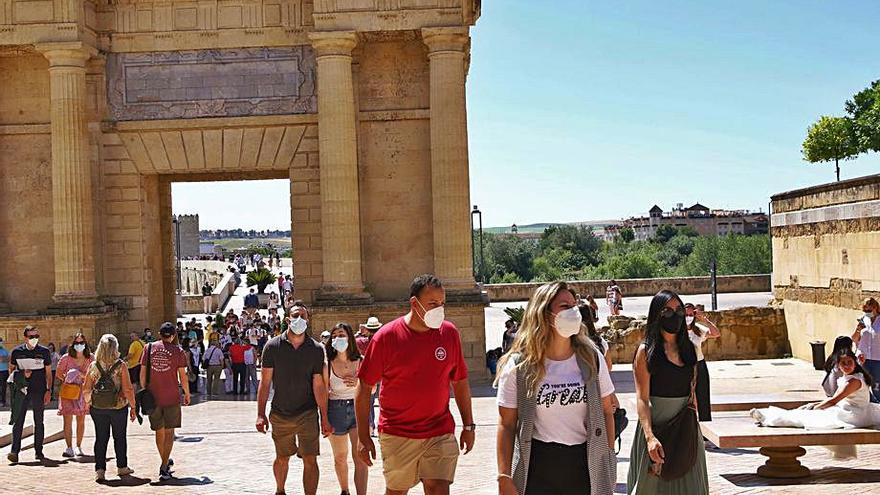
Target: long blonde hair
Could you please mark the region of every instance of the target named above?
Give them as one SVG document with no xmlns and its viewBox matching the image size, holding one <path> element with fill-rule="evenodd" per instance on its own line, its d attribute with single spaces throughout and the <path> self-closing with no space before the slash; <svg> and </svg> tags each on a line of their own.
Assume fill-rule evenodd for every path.
<svg viewBox="0 0 880 495">
<path fill-rule="evenodd" d="M 101 338 L 95 352 L 95 359 L 96 363 L 100 364 L 101 368 L 107 371 L 119 360 L 120 355 L 117 337 L 111 334 L 104 334 Z"/>
<path fill-rule="evenodd" d="M 541 286 L 532 294 L 524 313 L 523 320 L 510 350 L 499 362 L 496 368 L 502 371 L 514 354 L 519 354 L 522 358 L 517 366 L 519 370 L 533 370 L 526 384 L 528 388 L 528 396 L 534 396 L 545 374 L 544 360 L 553 337 L 555 318 L 550 308 L 553 301 L 563 290 L 575 295 L 573 290 L 564 282 L 552 282 Z M 580 332 L 570 338 L 574 352 L 578 359 L 586 363 L 590 374 L 596 369 L 597 357 L 597 349 L 587 336 L 586 328 L 582 323 Z M 496 387 L 498 381 L 496 376 Z"/>
</svg>

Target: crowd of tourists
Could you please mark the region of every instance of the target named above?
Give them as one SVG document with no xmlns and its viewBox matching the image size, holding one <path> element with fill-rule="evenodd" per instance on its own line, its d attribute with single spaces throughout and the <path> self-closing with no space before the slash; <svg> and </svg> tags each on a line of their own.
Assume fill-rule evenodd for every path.
<svg viewBox="0 0 880 495">
<path fill-rule="evenodd" d="M 14 429 L 9 462 L 18 463 L 23 426 L 28 409 L 34 416 L 34 456 L 43 459 L 43 413 L 53 396 L 53 382 L 60 384 L 58 414 L 64 417 L 64 457 L 81 457 L 85 415 L 94 422 L 96 480 L 105 480 L 107 444 L 113 438 L 118 476 L 132 474 L 126 454 L 126 423 L 147 417 L 157 440 L 160 480 L 172 479 L 174 431 L 182 425 L 182 407 L 190 404 L 204 374 L 204 396 L 231 394 L 256 393 L 256 431 L 270 433 L 276 453 L 272 468 L 278 493 L 285 493 L 290 459 L 295 456 L 303 463 L 302 492 L 315 495 L 320 477 L 317 460 L 321 435 L 329 438 L 337 484 L 343 495 L 368 493 L 368 470 L 381 452 L 387 495 L 404 494 L 421 482 L 427 495 L 449 494 L 459 457 L 473 449 L 476 434 L 467 369 L 457 328 L 445 318 L 446 293 L 439 278 L 422 274 L 411 285 L 408 312 L 384 325 L 374 316 L 356 326 L 340 321 L 318 338 L 309 309 L 301 300 L 270 306 L 266 315 L 247 302 L 243 311 L 161 325 L 156 336 L 150 329 L 132 334 L 127 353 L 122 357 L 116 336 L 104 334 L 94 348 L 80 332 L 62 346 L 62 356 L 55 360 L 49 347 L 40 345 L 39 329 L 30 325 L 23 330 L 24 343 L 8 351 L 0 346 L 0 371 L 9 383 Z M 615 444 L 627 422 L 611 381 L 608 343 L 596 332 L 598 304 L 590 297 L 581 297 L 562 281 L 536 288 L 519 321 L 507 325 L 495 380 L 498 407 L 497 446 L 498 491 L 505 495 L 614 493 L 616 480 Z M 696 420 L 710 421 L 709 377 L 701 344 L 721 334 L 699 306 L 684 302 L 677 294 L 664 290 L 651 298 L 644 339 L 634 357 L 637 423 L 629 457 L 627 493 L 709 493 L 704 444 Z M 826 427 L 869 426 L 880 422 L 880 391 L 870 372 L 880 366 L 880 303 L 869 297 L 853 334 L 837 338 L 822 385 L 829 399 L 790 411 L 774 408 L 752 410 L 754 419 L 765 426 Z M 462 424 L 457 428 L 449 407 L 451 390 Z M 853 456 L 852 447 L 835 450 L 837 456 Z M 372 414 L 378 397 L 379 415 Z"/>
</svg>

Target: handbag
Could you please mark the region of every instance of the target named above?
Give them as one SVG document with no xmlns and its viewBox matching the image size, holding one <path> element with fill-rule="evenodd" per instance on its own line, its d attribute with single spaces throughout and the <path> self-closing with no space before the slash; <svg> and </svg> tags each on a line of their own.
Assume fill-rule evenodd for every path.
<svg viewBox="0 0 880 495">
<path fill-rule="evenodd" d="M 59 397 L 62 399 L 75 401 L 80 399 L 81 396 L 82 386 L 78 384 L 65 382 L 61 385 Z"/>
<path fill-rule="evenodd" d="M 154 396 L 148 389 L 150 379 L 151 365 L 151 356 L 150 356 L 152 344 L 147 344 L 147 350 L 146 373 L 146 379 L 142 389 L 137 392 L 135 408 L 139 422 L 139 424 L 142 423 L 142 415 L 150 415 L 155 409 L 156 405 Z"/>
<path fill-rule="evenodd" d="M 626 428 L 629 422 L 629 421 L 626 415 L 626 410 L 619 406 L 615 411 L 613 416 L 614 422 L 615 437 L 617 441 L 617 449 L 615 450 L 615 454 L 619 454 L 621 447 L 622 440 L 621 437 L 622 433 Z"/>
<path fill-rule="evenodd" d="M 680 478 L 687 474 L 696 463 L 699 435 L 699 426 L 696 409 L 695 396 L 695 387 L 697 372 L 696 365 L 694 368 L 689 403 L 684 407 L 668 422 L 653 427 L 654 435 L 663 447 L 665 458 L 662 465 L 654 467 L 654 473 L 665 481 L 672 481 Z"/>
</svg>

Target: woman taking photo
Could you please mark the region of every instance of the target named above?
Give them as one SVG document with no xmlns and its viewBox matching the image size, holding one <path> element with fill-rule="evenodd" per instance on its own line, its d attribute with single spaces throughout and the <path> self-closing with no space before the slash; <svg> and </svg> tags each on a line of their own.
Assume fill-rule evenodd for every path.
<svg viewBox="0 0 880 495">
<path fill-rule="evenodd" d="M 721 333 L 715 324 L 708 320 L 704 313 L 690 303 L 686 303 L 685 308 L 685 318 L 689 338 L 695 348 L 697 363 L 697 377 L 695 389 L 699 421 L 711 421 L 710 382 L 709 373 L 702 350 L 702 345 L 706 340 L 720 337 Z"/>
<path fill-rule="evenodd" d="M 499 423 L 497 434 L 497 458 L 499 493 L 505 495 L 602 495 L 614 492 L 616 474 L 616 460 L 612 448 L 614 439 L 613 398 L 614 389 L 604 359 L 586 335 L 573 291 L 562 281 L 542 285 L 532 295 L 510 352 L 499 361 L 498 389 Z"/>
<path fill-rule="evenodd" d="M 689 338 L 685 318 L 685 308 L 678 295 L 665 289 L 654 296 L 649 307 L 644 341 L 638 348 L 633 365 L 636 389 L 638 421 L 630 456 L 630 466 L 627 478 L 627 494 L 651 494 L 699 495 L 708 494 L 708 480 L 705 459 L 705 449 L 695 412 L 694 386 L 697 358 L 695 349 Z M 666 447 L 657 437 L 665 438 Z"/>
<path fill-rule="evenodd" d="M 110 334 L 104 334 L 101 339 L 95 353 L 95 362 L 88 368 L 84 388 L 84 397 L 91 404 L 90 413 L 94 424 L 96 437 L 94 445 L 96 481 L 105 480 L 107 449 L 112 431 L 118 476 L 127 476 L 134 472 L 128 467 L 127 460 L 126 418 L 133 422 L 135 418 L 135 400 L 133 388 L 124 363 L 120 358 L 117 338 Z"/>
<path fill-rule="evenodd" d="M 86 373 L 93 359 L 83 333 L 77 333 L 68 347 L 67 354 L 60 359 L 56 373 L 56 379 L 62 383 L 59 395 L 59 406 L 57 414 L 63 416 L 63 426 L 64 436 L 67 447 L 62 456 L 70 458 L 84 455 L 81 448 L 85 425 L 85 416 L 89 411 L 89 407 L 83 398 L 82 389 Z M 72 447 L 72 425 L 74 417 L 76 418 L 76 449 Z"/>
<path fill-rule="evenodd" d="M 329 388 L 328 419 L 333 428 L 333 434 L 329 437 L 334 457 L 334 465 L 342 495 L 349 495 L 348 459 L 350 451 L 354 464 L 354 480 L 357 495 L 366 495 L 367 491 L 368 470 L 366 464 L 357 456 L 358 434 L 354 411 L 354 398 L 358 381 L 357 374 L 361 359 L 351 327 L 345 323 L 338 323 L 332 330 L 326 349 L 329 372 Z"/>
</svg>

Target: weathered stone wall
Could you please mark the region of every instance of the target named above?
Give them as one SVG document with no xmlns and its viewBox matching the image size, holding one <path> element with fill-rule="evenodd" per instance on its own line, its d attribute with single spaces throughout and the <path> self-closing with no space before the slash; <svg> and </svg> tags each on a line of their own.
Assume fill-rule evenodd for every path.
<svg viewBox="0 0 880 495">
<path fill-rule="evenodd" d="M 711 277 L 678 277 L 676 278 L 639 279 L 621 279 L 616 281 L 625 297 L 644 296 L 651 296 L 664 289 L 671 290 L 681 295 L 707 294 L 711 291 Z M 718 293 L 770 292 L 770 275 L 734 275 L 717 277 Z M 487 284 L 485 288 L 493 302 L 508 302 L 528 300 L 531 295 L 543 283 L 521 283 L 517 284 Z M 590 294 L 600 301 L 605 299 L 605 291 L 608 284 L 608 280 L 595 280 L 593 281 L 570 281 L 570 285 L 575 291 L 584 295 Z"/>
<path fill-rule="evenodd" d="M 880 174 L 773 195 L 771 227 L 773 254 L 773 278 L 774 296 L 784 304 L 793 354 L 803 359 L 811 359 L 810 340 L 824 340 L 830 342 L 838 335 L 851 335 L 856 325 L 856 317 L 861 313 L 861 299 L 868 296 L 880 297 L 880 199 Z"/>
<path fill-rule="evenodd" d="M 123 321 L 125 315 L 115 312 L 111 312 L 100 315 L 74 315 L 64 316 L 30 315 L 0 316 L 0 335 L 4 339 L 7 350 L 23 342 L 23 330 L 26 325 L 35 325 L 40 333 L 40 343 L 44 345 L 53 342 L 58 350 L 64 343 L 69 344 L 76 333 L 83 332 L 91 345 L 95 346 L 102 335 L 106 333 L 111 333 L 117 335 L 127 335 Z"/>
<path fill-rule="evenodd" d="M 490 379 L 485 363 L 485 326 L 484 305 L 478 304 L 446 303 L 446 319 L 454 323 L 460 331 L 463 352 L 472 381 L 484 381 Z M 381 322 L 386 323 L 405 314 L 409 309 L 408 304 L 400 303 L 383 303 L 365 307 L 314 307 L 311 319 L 312 332 L 316 337 L 324 330 L 330 330 L 337 322 L 346 322 L 356 329 L 359 323 L 365 323 L 369 316 L 377 316 Z"/>
<path fill-rule="evenodd" d="M 716 324 L 721 332 L 721 337 L 709 340 L 702 346 L 706 360 L 766 359 L 783 357 L 790 354 L 785 316 L 783 310 L 778 308 L 768 308 L 747 307 L 714 312 L 706 311 L 707 317 Z M 610 318 L 610 327 L 605 327 L 601 330 L 609 344 L 609 350 L 614 363 L 631 363 L 637 349 L 644 337 L 645 320 L 619 316 Z"/>
</svg>

